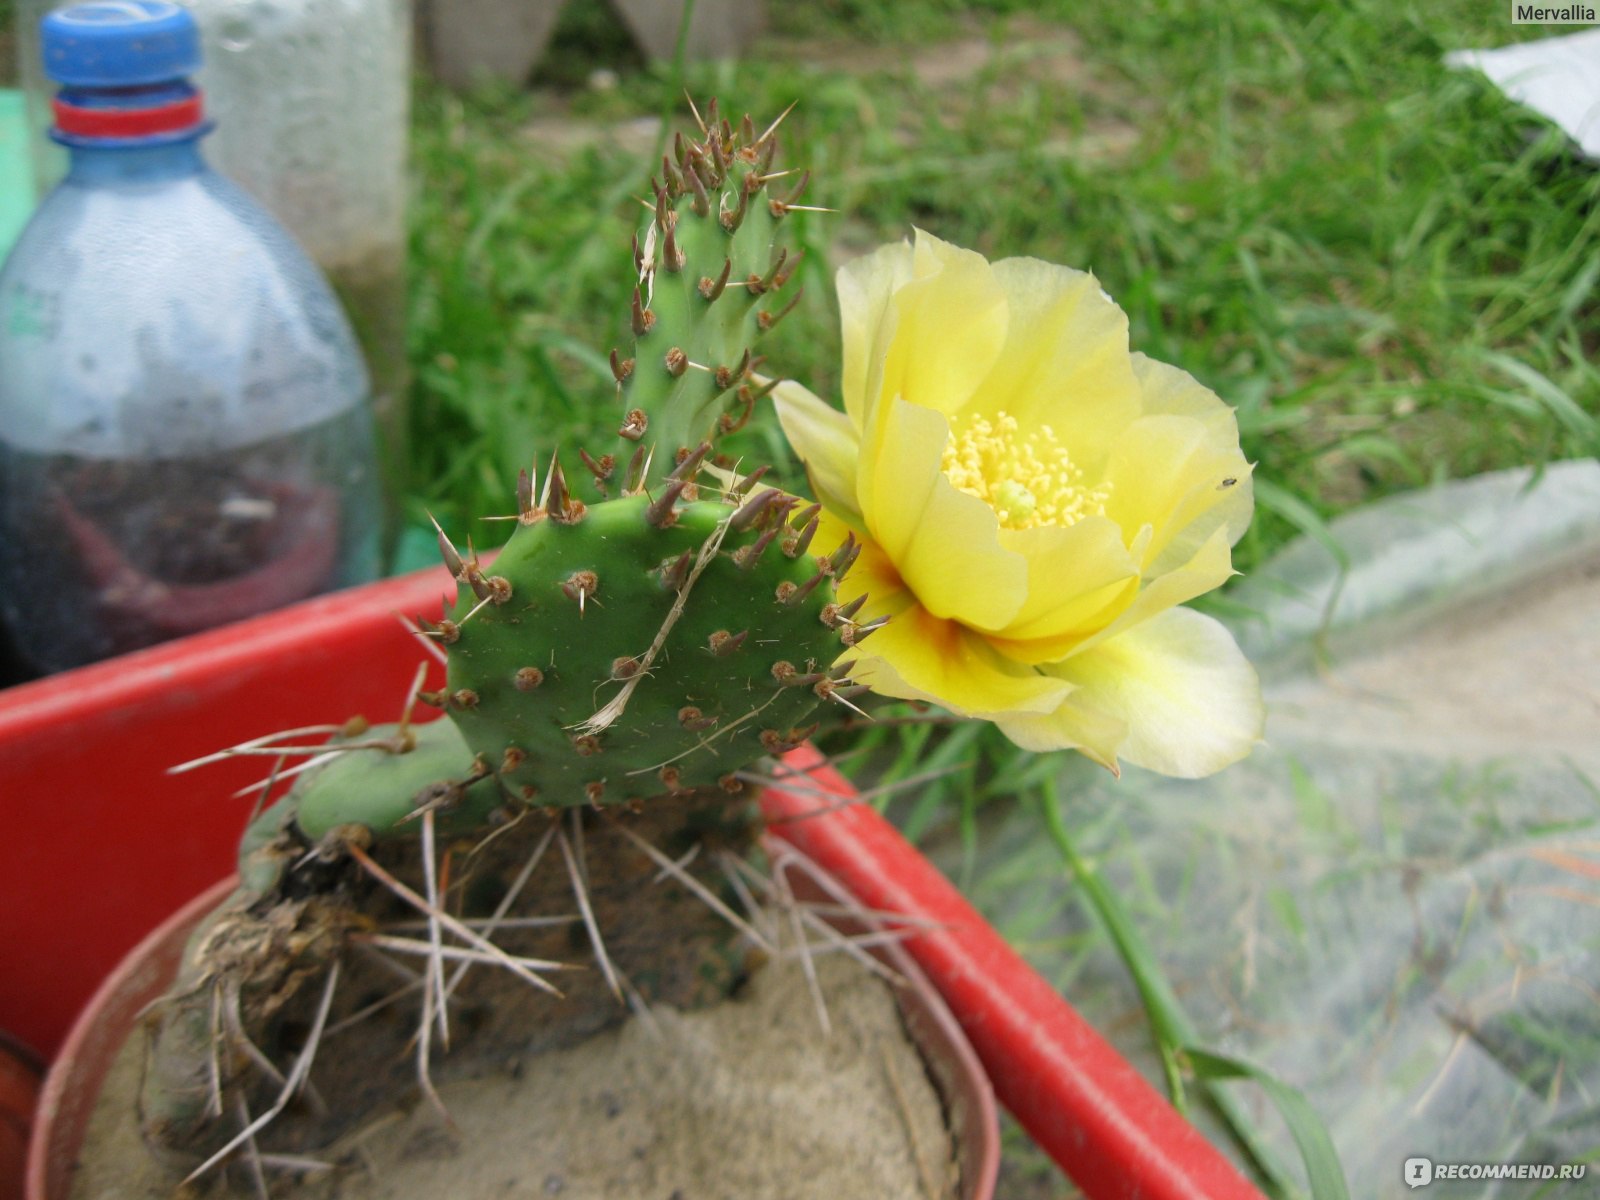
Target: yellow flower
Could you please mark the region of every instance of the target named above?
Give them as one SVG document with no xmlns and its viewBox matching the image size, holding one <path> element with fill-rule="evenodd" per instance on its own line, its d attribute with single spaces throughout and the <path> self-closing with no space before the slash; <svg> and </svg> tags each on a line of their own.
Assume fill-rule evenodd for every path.
<svg viewBox="0 0 1600 1200">
<path fill-rule="evenodd" d="M 994 720 L 1018 744 L 1031 749 L 1075 748 L 1116 772 L 1119 758 L 1171 775 L 1203 776 L 1243 757 L 1261 735 L 1262 711 L 1256 675 L 1224 627 L 1205 615 L 1177 607 L 1231 576 L 1230 550 L 1251 519 L 1250 467 L 1241 454 L 1233 411 L 1185 372 L 1129 352 L 1126 317 L 1089 274 L 1022 257 L 993 263 L 919 231 L 914 244 L 894 243 L 844 267 L 837 276 L 843 327 L 843 413 L 792 382 L 774 392 L 784 430 L 802 459 L 836 538 L 853 529 L 864 550 L 841 588 L 843 600 L 868 596 L 856 622 L 890 618 L 856 653 L 855 677 L 884 695 L 929 700 L 964 715 Z"/>
</svg>

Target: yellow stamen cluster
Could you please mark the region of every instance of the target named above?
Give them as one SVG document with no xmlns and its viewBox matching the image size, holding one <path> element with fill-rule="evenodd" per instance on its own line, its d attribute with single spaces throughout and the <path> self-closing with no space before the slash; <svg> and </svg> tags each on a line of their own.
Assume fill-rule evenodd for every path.
<svg viewBox="0 0 1600 1200">
<path fill-rule="evenodd" d="M 1041 425 L 1021 435 L 1016 418 L 1001 410 L 993 421 L 976 414 L 954 429 L 942 455 L 942 471 L 955 487 L 984 501 L 995 511 L 1002 527 L 1017 530 L 1046 525 L 1069 526 L 1088 515 L 1103 515 L 1111 484 L 1086 487 L 1082 472 L 1071 460 L 1050 425 Z"/>
</svg>

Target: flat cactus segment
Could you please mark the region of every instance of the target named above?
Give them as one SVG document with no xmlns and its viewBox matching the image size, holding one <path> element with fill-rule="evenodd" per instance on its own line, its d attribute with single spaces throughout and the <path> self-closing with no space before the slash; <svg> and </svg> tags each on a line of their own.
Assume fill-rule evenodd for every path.
<svg viewBox="0 0 1600 1200">
<path fill-rule="evenodd" d="M 755 343 L 787 310 L 774 295 L 785 287 L 800 259 L 774 244 L 787 203 L 770 195 L 771 167 L 776 151 L 775 125 L 758 137 L 749 121 L 738 127 L 713 118 L 695 141 L 680 137 L 654 185 L 652 211 L 635 237 L 634 265 L 638 282 L 630 313 L 635 342 L 633 357 L 612 356 L 623 411 L 644 413 L 656 451 L 647 483 L 654 486 L 670 471 L 680 453 L 738 427 L 747 419 L 761 384 L 751 374 Z"/>
<path fill-rule="evenodd" d="M 291 806 L 299 831 L 314 842 L 340 826 L 362 825 L 378 837 L 416 833 L 415 821 L 406 820 L 424 806 L 435 808 L 441 834 L 473 830 L 487 824 L 503 800 L 486 770 L 476 769 L 472 755 L 460 733 L 449 720 L 410 727 L 405 737 L 396 726 L 379 726 L 363 736 L 363 741 L 390 740 L 410 746 L 401 753 L 380 749 L 351 749 L 299 777 L 284 803 Z M 337 739 L 329 743 L 330 750 L 338 749 Z"/>
<path fill-rule="evenodd" d="M 807 736 L 809 715 L 834 684 L 827 673 L 844 646 L 821 616 L 834 591 L 819 559 L 780 550 L 792 501 L 767 502 L 761 519 L 733 529 L 734 508 L 719 501 L 690 501 L 666 511 L 645 495 L 592 504 L 579 524 L 544 521 L 519 527 L 491 569 L 511 587 L 508 600 L 485 603 L 467 586 L 453 614 L 461 635 L 450 648 L 449 682 L 443 699 L 472 754 L 495 770 L 511 798 L 542 806 L 622 803 L 697 787 L 735 786 L 730 774 Z"/>
</svg>

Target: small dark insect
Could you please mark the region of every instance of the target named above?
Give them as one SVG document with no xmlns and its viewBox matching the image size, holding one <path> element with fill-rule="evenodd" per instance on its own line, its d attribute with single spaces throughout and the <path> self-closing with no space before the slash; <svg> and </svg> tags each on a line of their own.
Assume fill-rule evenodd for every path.
<svg viewBox="0 0 1600 1200">
<path fill-rule="evenodd" d="M 1231 477 L 1223 479 L 1216 490 L 1220 491 L 1224 491 L 1236 485 L 1238 481 L 1237 478 Z"/>
</svg>

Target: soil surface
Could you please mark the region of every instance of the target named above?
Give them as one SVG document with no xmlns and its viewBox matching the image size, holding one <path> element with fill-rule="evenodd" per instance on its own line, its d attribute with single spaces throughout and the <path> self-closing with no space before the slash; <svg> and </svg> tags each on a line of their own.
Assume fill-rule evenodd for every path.
<svg viewBox="0 0 1600 1200">
<path fill-rule="evenodd" d="M 412 1095 L 408 1111 L 375 1118 L 320 1157 L 336 1165 L 288 1192 L 280 1175 L 272 1192 L 335 1200 L 482 1200 L 512 1196 L 558 1196 L 568 1200 L 808 1200 L 935 1200 L 956 1195 L 954 1149 L 936 1093 L 903 1030 L 890 989 L 840 954 L 817 960 L 832 1028 L 826 1035 L 799 965 L 793 962 L 769 963 L 735 999 L 688 1015 L 662 1007 L 569 1049 L 509 1063 L 496 1075 L 440 1087 L 455 1129 Z M 138 1138 L 130 1102 L 138 1083 L 140 1048 L 135 1038 L 118 1062 L 90 1128 L 90 1147 L 74 1188 L 73 1200 L 168 1200 L 179 1179 L 150 1160 Z M 237 1195 L 255 1195 L 245 1172 L 236 1170 Z"/>
</svg>

